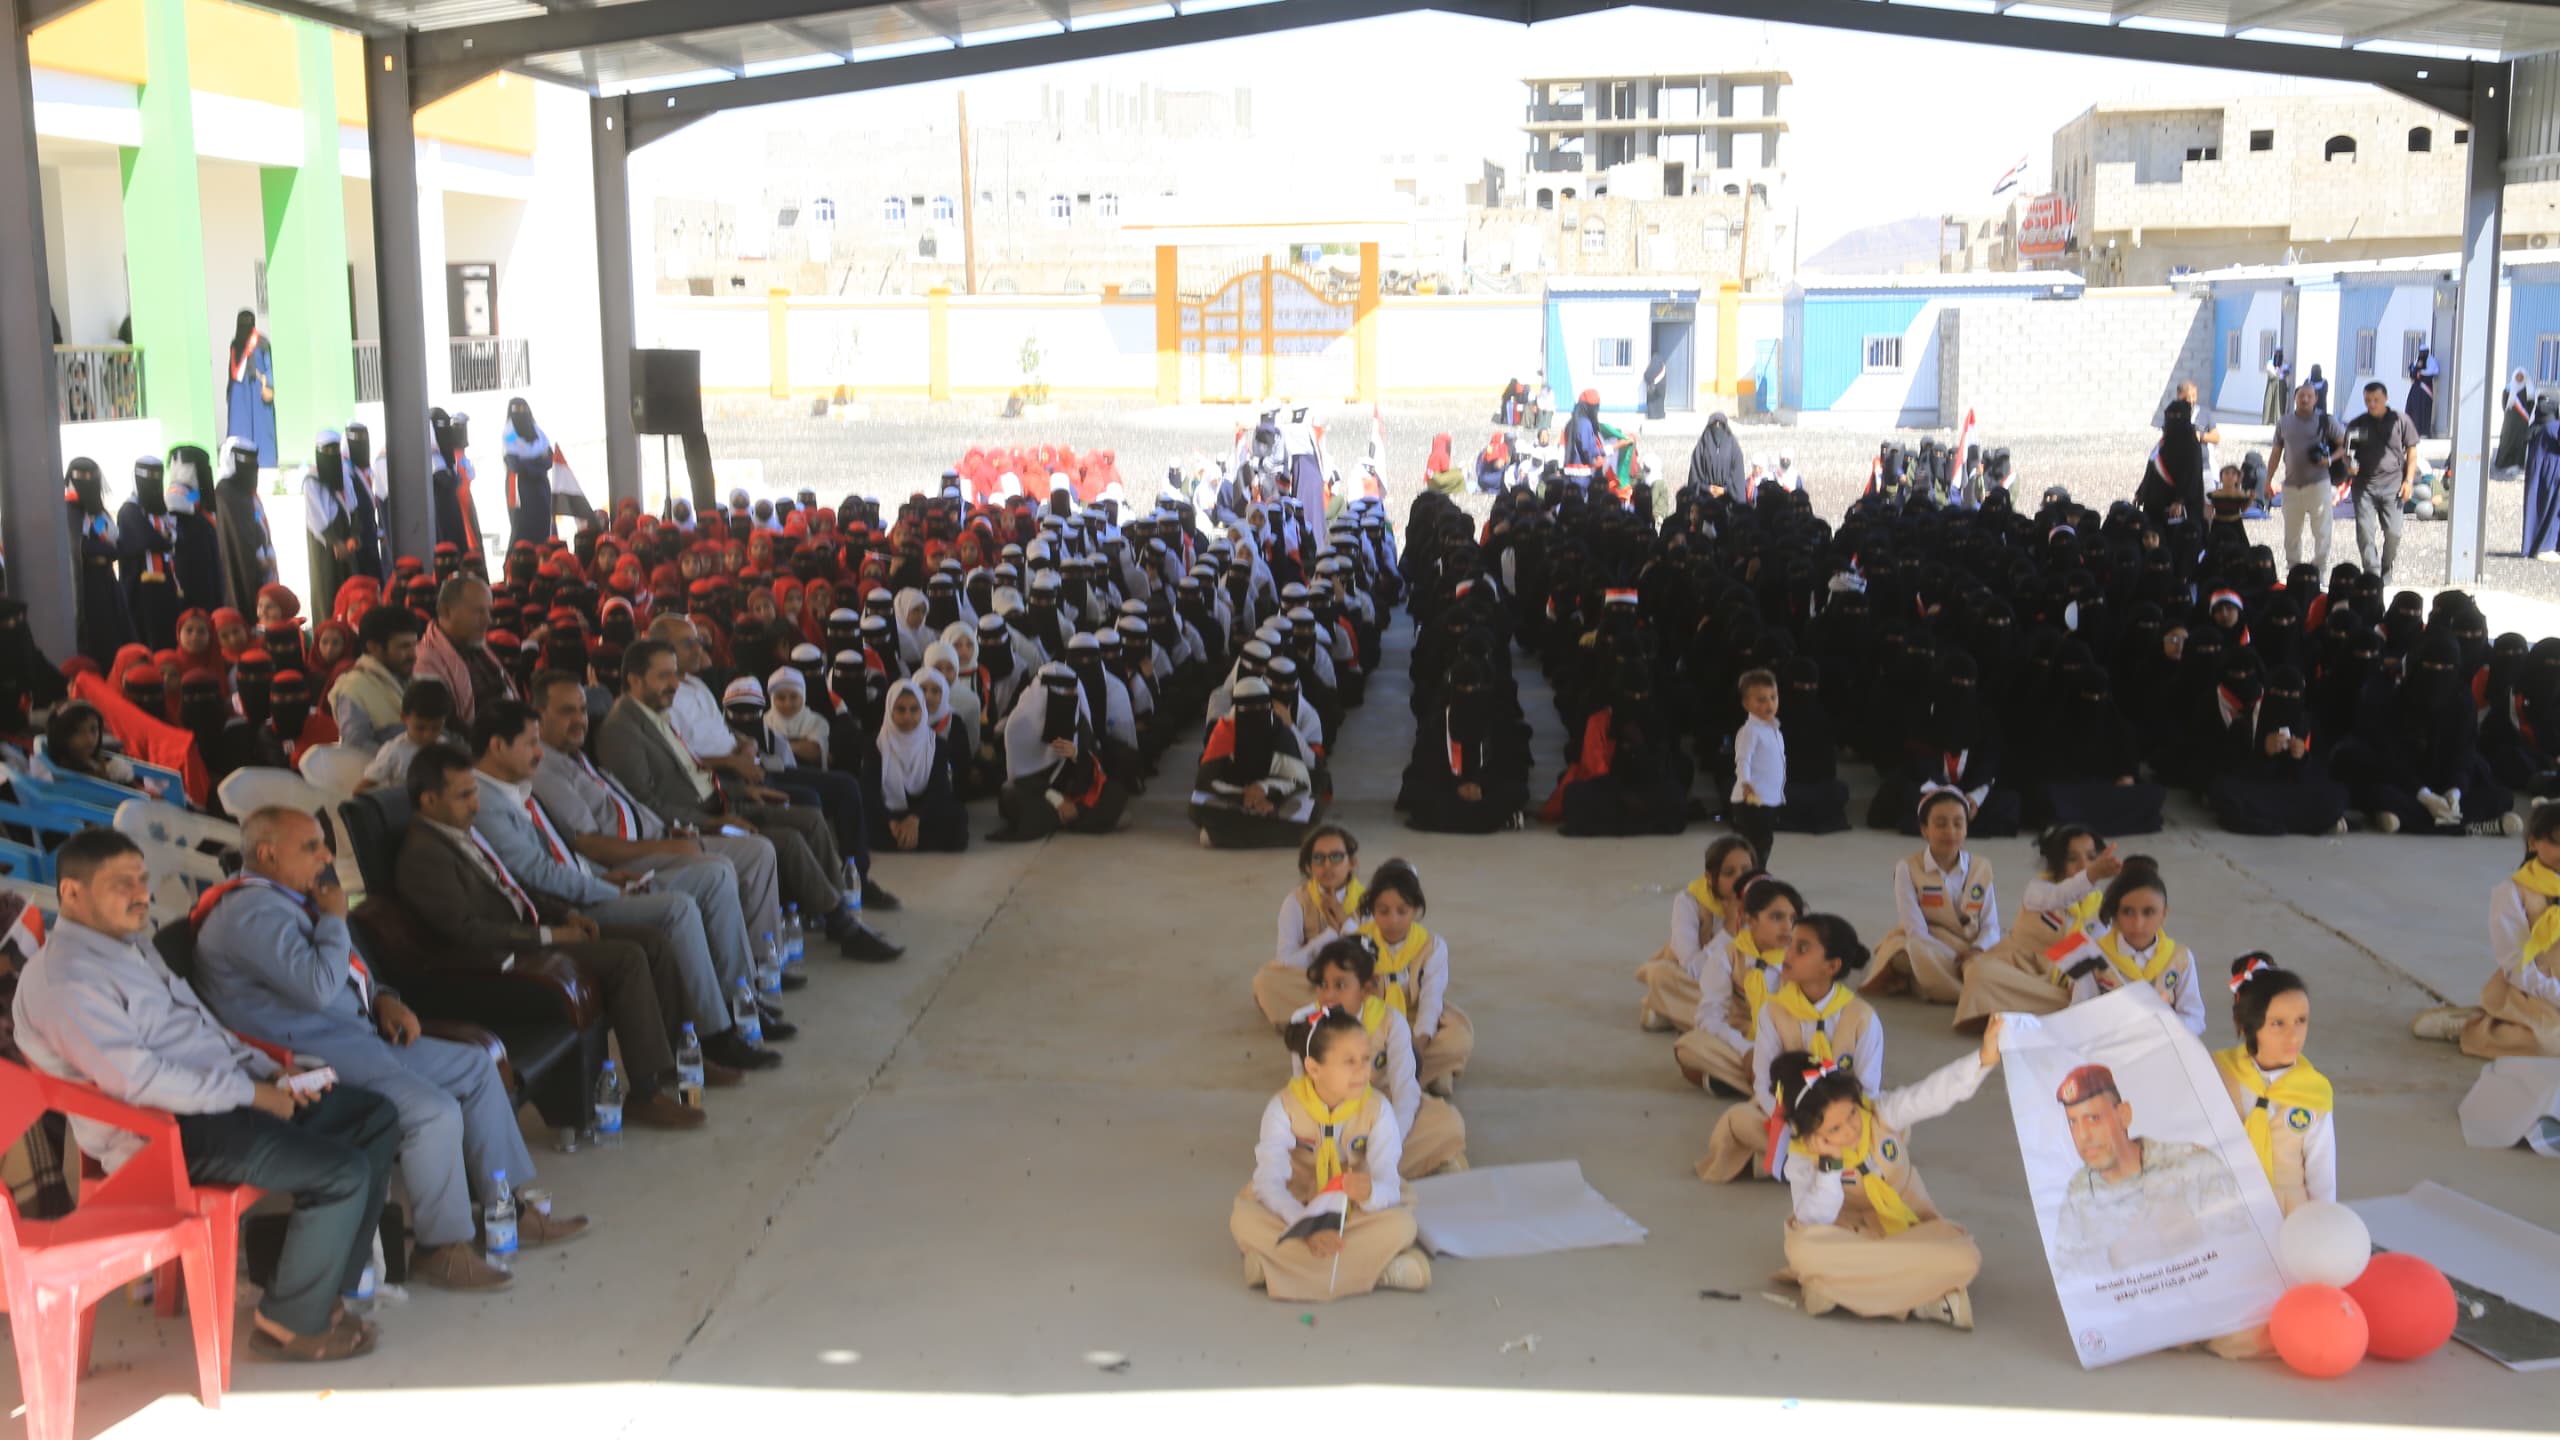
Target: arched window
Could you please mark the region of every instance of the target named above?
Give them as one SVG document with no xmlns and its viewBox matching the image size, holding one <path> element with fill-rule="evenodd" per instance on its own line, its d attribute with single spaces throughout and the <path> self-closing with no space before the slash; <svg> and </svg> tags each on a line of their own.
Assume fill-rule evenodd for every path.
<svg viewBox="0 0 2560 1440">
<path fill-rule="evenodd" d="M 2420 126 L 2409 130 L 2407 138 L 2407 150 L 2412 153 L 2429 153 L 2432 149 L 2432 132 L 2428 127 Z"/>
<path fill-rule="evenodd" d="M 2324 162 L 2334 162 L 2342 158 L 2354 164 L 2358 147 L 2352 136 L 2338 135 L 2330 138 L 2324 145 Z"/>
<path fill-rule="evenodd" d="M 832 224 L 837 218 L 836 206 L 831 198 L 819 197 L 812 204 L 813 219 L 817 222 Z"/>
<path fill-rule="evenodd" d="M 945 195 L 937 195 L 932 198 L 929 208 L 929 215 L 932 220 L 939 222 L 948 222 L 956 219 L 956 206 L 953 198 Z"/>
<path fill-rule="evenodd" d="M 1071 198 L 1063 194 L 1052 194 L 1047 201 L 1045 214 L 1048 221 L 1054 225 L 1066 225 L 1073 219 L 1073 206 Z"/>
<path fill-rule="evenodd" d="M 882 219 L 884 224 L 894 227 L 902 227 L 906 224 L 908 216 L 907 202 L 901 197 L 891 196 L 882 201 Z"/>
<path fill-rule="evenodd" d="M 1118 218 L 1120 211 L 1119 197 L 1114 192 L 1102 192 L 1096 196 L 1095 212 L 1100 219 L 1113 220 Z"/>
<path fill-rule="evenodd" d="M 1535 199 L 1536 207 L 1541 210 L 1552 210 L 1555 202 L 1555 191 L 1550 187 L 1541 187 L 1536 192 Z"/>
</svg>

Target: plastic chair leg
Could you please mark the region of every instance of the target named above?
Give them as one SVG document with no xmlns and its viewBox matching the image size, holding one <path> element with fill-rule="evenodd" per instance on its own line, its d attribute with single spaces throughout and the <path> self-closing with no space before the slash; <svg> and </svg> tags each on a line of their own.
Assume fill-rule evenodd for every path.
<svg viewBox="0 0 2560 1440">
<path fill-rule="evenodd" d="M 222 1388 L 229 1389 L 238 1333 L 236 1302 L 240 1216 L 227 1210 L 207 1217 L 210 1230 L 211 1307 L 215 1333 L 219 1338 Z"/>
<path fill-rule="evenodd" d="M 217 1303 L 220 1289 L 214 1269 L 209 1221 L 199 1221 L 205 1232 L 181 1251 L 180 1263 L 192 1302 L 189 1307 L 197 1366 L 199 1399 L 206 1408 L 218 1409 L 229 1380 L 228 1332 L 231 1324 L 226 1308 Z"/>
<path fill-rule="evenodd" d="M 175 1318 L 179 1313 L 181 1302 L 181 1275 L 179 1262 L 173 1261 L 153 1272 L 153 1308 L 155 1316 L 164 1319 Z"/>
<path fill-rule="evenodd" d="M 43 1292 L 22 1298 L 30 1302 L 22 1306 L 13 1303 L 10 1328 L 19 1364 L 28 1440 L 72 1440 L 77 1380 L 85 1367 L 87 1316 L 85 1309 L 75 1318 L 62 1313 L 62 1307 L 74 1302 L 63 1292 Z"/>
</svg>

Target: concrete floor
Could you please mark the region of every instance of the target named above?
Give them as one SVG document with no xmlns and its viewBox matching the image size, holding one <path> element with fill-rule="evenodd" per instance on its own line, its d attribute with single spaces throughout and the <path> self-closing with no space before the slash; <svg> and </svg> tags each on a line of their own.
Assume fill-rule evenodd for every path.
<svg viewBox="0 0 2560 1440">
<path fill-rule="evenodd" d="M 383 1313 L 379 1354 L 320 1371 L 243 1361 L 219 1416 L 192 1400 L 183 1328 L 116 1301 L 104 1307 L 79 1430 L 123 1436 L 310 1433 L 322 1424 L 404 1434 L 475 1424 L 577 1436 L 693 1434 L 740 1419 L 782 1435 L 899 1421 L 1301 1432 L 1311 1389 L 1366 1385 L 1361 1414 L 1411 1423 L 1706 1423 L 1908 1423 L 1919 1404 L 1944 1423 L 2015 1432 L 2060 1409 L 2092 1435 L 2150 1413 L 2218 1426 L 2282 1420 L 2548 1430 L 2552 1388 L 2459 1350 L 2318 1386 L 2275 1367 L 2168 1354 L 2084 1374 L 2062 1335 L 1999 1089 L 1923 1131 L 1920 1156 L 1935 1199 L 1982 1243 L 1976 1333 L 1800 1314 L 1766 1300 L 1785 1203 L 1774 1186 L 1704 1187 L 1689 1172 L 1721 1105 L 1680 1082 L 1665 1037 L 1637 1033 L 1633 967 L 1651 951 L 1707 837 L 1569 842 L 1543 831 L 1466 840 L 1405 832 L 1387 808 L 1410 736 L 1404 677 L 1387 674 L 1343 737 L 1337 782 L 1367 865 L 1399 853 L 1419 862 L 1481 1047 L 1459 1091 L 1476 1165 L 1578 1158 L 1592 1184 L 1652 1232 L 1644 1246 L 1514 1261 L 1439 1263 L 1432 1290 L 1309 1309 L 1247 1292 L 1224 1226 L 1260 1110 L 1285 1062 L 1246 993 L 1291 869 L 1286 855 L 1201 852 L 1180 813 L 1178 782 L 1158 785 L 1125 834 L 885 862 L 909 958 L 884 969 L 826 961 L 792 1010 L 805 1029 L 785 1069 L 718 1097 L 708 1132 L 544 1159 L 543 1183 L 600 1222 L 587 1239 L 525 1260 L 512 1293 L 478 1300 L 425 1291 Z M 2538 1224 L 2560 1225 L 2547 1161 L 2463 1150 L 2452 1114 L 2478 1063 L 2406 1037 L 2406 1015 L 2440 996 L 2469 998 L 2481 980 L 2480 899 L 2513 859 L 2511 840 L 2241 840 L 2193 826 L 2139 842 L 2163 859 L 2177 895 L 2170 930 L 2210 958 L 2262 945 L 2313 977 L 2320 1019 L 2312 1046 L 2344 1103 L 2343 1192 L 2354 1198 L 2437 1179 Z M 1890 865 L 1912 842 L 1864 833 L 1781 841 L 1779 870 L 1873 938 L 1888 925 Z M 1959 1052 L 1944 1010 L 1888 1001 L 1889 1077 L 1905 1083 Z M 2030 866 L 2024 841 L 1987 846 L 2014 898 Z M 1533 671 L 1526 699 L 1548 759 L 1558 732 Z M 1117 1375 L 1086 1360 L 1096 1350 L 1129 1358 Z"/>
</svg>

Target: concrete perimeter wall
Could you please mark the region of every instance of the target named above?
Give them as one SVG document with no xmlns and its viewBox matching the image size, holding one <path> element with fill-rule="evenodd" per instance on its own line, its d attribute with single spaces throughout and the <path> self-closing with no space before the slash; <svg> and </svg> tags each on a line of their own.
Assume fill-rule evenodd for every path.
<svg viewBox="0 0 2560 1440">
<path fill-rule="evenodd" d="M 2102 415 L 2115 422 L 2149 424 L 2183 379 L 2211 385 L 2211 306 L 2206 296 L 2157 290 L 2091 291 L 2071 300 L 1967 299 L 1940 314 L 1940 425 L 1957 426 L 1970 408 L 1987 431 L 2011 433 L 2072 430 Z"/>
</svg>

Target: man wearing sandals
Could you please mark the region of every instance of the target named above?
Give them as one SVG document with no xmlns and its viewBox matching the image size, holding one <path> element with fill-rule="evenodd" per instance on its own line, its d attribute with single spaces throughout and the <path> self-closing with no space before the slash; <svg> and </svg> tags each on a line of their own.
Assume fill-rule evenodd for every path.
<svg viewBox="0 0 2560 1440">
<path fill-rule="evenodd" d="M 274 1358 L 325 1362 L 368 1353 L 378 1339 L 375 1326 L 348 1313 L 338 1297 L 355 1289 L 367 1263 L 400 1137 L 399 1113 L 384 1097 L 355 1086 L 293 1087 L 279 1064 L 220 1027 L 192 990 L 157 956 L 148 934 L 151 888 L 140 848 L 118 831 L 91 828 L 67 840 L 56 856 L 60 915 L 47 943 L 23 975 L 12 1007 L 17 1040 L 25 1056 L 45 1073 L 85 1082 L 118 1101 L 172 1112 L 191 1181 L 247 1185 L 290 1194 L 296 1205 L 274 1276 L 255 1311 L 252 1347 Z M 73 1136 L 111 1172 L 143 1148 L 141 1138 L 94 1121 L 72 1120 Z"/>
</svg>

